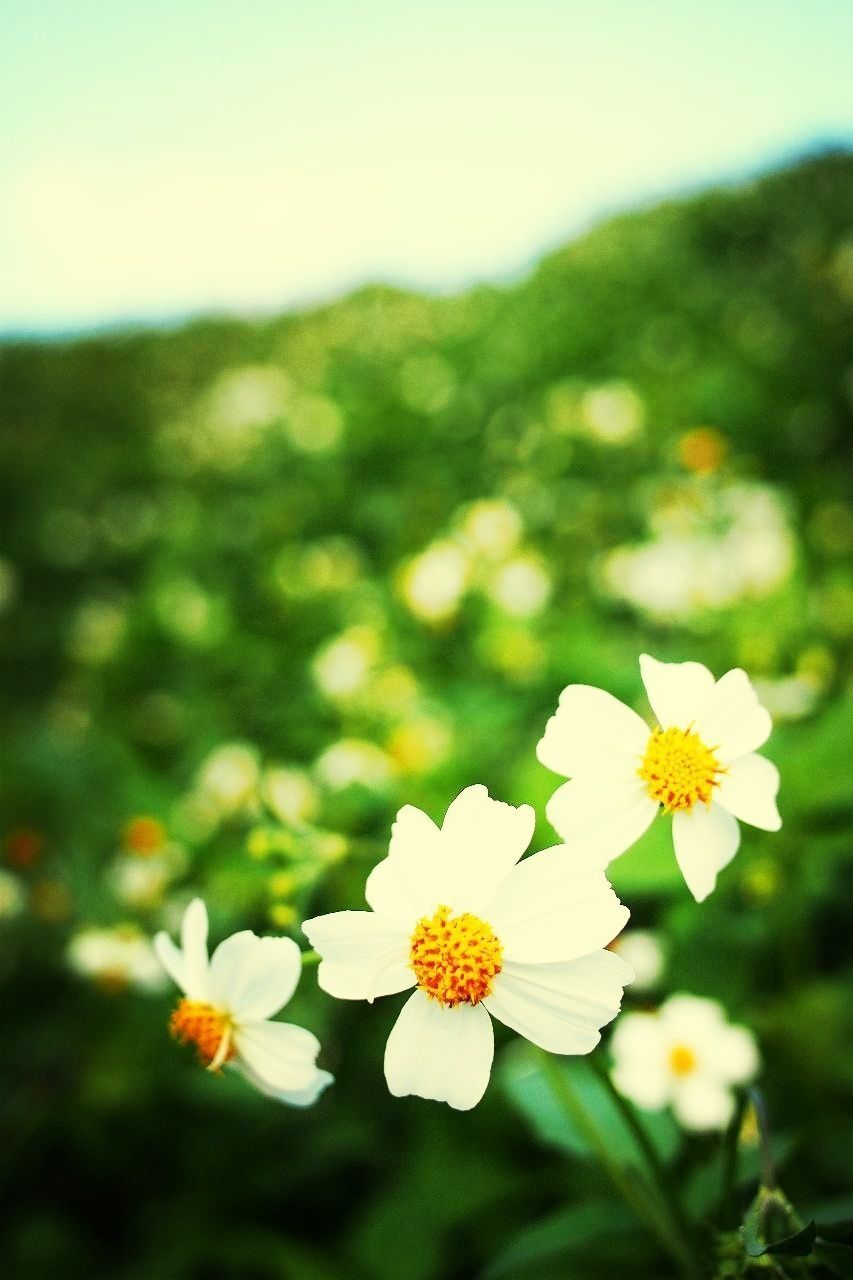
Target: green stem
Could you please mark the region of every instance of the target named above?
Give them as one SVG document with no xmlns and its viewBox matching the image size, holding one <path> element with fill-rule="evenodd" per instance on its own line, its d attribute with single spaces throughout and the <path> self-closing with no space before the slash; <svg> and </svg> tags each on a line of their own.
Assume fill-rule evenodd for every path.
<svg viewBox="0 0 853 1280">
<path fill-rule="evenodd" d="M 672 1180 L 670 1173 L 651 1140 L 634 1107 L 617 1089 L 608 1070 L 600 1058 L 594 1055 L 587 1059 L 590 1068 L 602 1083 L 631 1133 L 645 1159 L 662 1198 L 671 1213 L 680 1234 L 686 1243 L 690 1240 L 692 1229 Z"/>
<path fill-rule="evenodd" d="M 301 953 L 301 961 L 303 968 L 309 967 L 319 963 L 321 959 L 320 955 L 314 950 L 308 950 Z"/>
<path fill-rule="evenodd" d="M 540 1055 L 546 1077 L 554 1094 L 573 1126 L 579 1129 L 597 1156 L 603 1168 L 630 1208 L 657 1238 L 660 1243 L 677 1263 L 685 1276 L 693 1278 L 697 1273 L 689 1248 L 673 1230 L 665 1211 L 643 1180 L 634 1176 L 613 1158 L 605 1140 L 574 1091 L 567 1075 L 552 1055 L 540 1050 Z"/>
<path fill-rule="evenodd" d="M 736 1107 L 723 1140 L 719 1218 L 720 1226 L 725 1227 L 731 1226 L 735 1216 L 735 1187 L 737 1179 L 739 1145 L 740 1135 L 747 1103 L 746 1092 L 738 1091 L 736 1101 Z"/>
</svg>

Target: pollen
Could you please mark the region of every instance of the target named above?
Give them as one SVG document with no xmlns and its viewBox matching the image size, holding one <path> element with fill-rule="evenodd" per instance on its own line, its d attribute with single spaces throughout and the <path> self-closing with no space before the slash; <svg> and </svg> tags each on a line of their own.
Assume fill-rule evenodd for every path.
<svg viewBox="0 0 853 1280">
<path fill-rule="evenodd" d="M 210 1070 L 215 1071 L 226 1061 L 235 1055 L 232 1043 L 232 1026 L 229 1018 L 213 1006 L 205 1002 L 182 998 L 171 1015 L 169 1026 L 170 1034 L 182 1044 L 193 1043 L 197 1048 L 199 1060 Z"/>
<path fill-rule="evenodd" d="M 697 1064 L 696 1056 L 692 1049 L 685 1045 L 679 1044 L 670 1049 L 669 1062 L 671 1071 L 678 1076 L 686 1076 L 693 1072 Z"/>
<path fill-rule="evenodd" d="M 502 945 L 488 924 L 469 912 L 454 916 L 448 906 L 440 906 L 432 917 L 423 917 L 418 923 L 411 938 L 410 965 L 416 975 L 419 987 L 430 997 L 447 1006 L 465 1003 L 476 1005 L 491 993 L 493 980 L 502 969 Z"/>
<path fill-rule="evenodd" d="M 658 728 L 651 734 L 638 774 L 647 783 L 649 795 L 661 804 L 667 812 L 691 809 L 697 801 L 710 802 L 718 774 L 723 772 L 711 748 L 707 747 L 698 735 L 690 729 L 669 728 L 665 730 Z"/>
</svg>

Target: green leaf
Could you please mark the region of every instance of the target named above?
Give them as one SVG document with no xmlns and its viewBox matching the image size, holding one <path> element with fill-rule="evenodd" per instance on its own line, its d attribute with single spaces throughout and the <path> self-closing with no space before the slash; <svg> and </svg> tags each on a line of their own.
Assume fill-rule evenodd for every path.
<svg viewBox="0 0 853 1280">
<path fill-rule="evenodd" d="M 814 1256 L 826 1267 L 842 1280 L 853 1280 L 853 1246 L 841 1242 L 829 1240 L 819 1236 L 815 1239 Z"/>
<path fill-rule="evenodd" d="M 747 1213 L 741 1230 L 745 1251 L 748 1256 L 781 1255 L 803 1257 L 810 1255 L 816 1236 L 816 1227 L 813 1219 L 801 1228 L 797 1223 L 797 1216 L 793 1208 L 780 1191 L 762 1187 Z"/>
<path fill-rule="evenodd" d="M 513 1045 L 504 1053 L 501 1064 L 501 1076 L 505 1090 L 542 1140 L 579 1156 L 587 1157 L 591 1152 L 590 1144 L 581 1129 L 570 1121 L 552 1089 L 543 1071 L 537 1053 L 528 1045 L 520 1042 Z M 613 1159 L 622 1164 L 645 1168 L 645 1161 L 633 1137 L 605 1088 L 583 1059 L 559 1060 L 559 1068 L 583 1109 L 604 1140 Z M 679 1130 L 667 1112 L 644 1113 L 639 1116 L 653 1144 L 663 1159 L 668 1160 L 676 1153 L 680 1140 Z"/>
<path fill-rule="evenodd" d="M 535 1267 L 599 1237 L 630 1229 L 634 1222 L 617 1203 L 599 1201 L 563 1209 L 526 1227 L 516 1235 L 498 1257 L 491 1262 L 483 1274 L 483 1280 L 498 1280 L 506 1276 L 514 1276 L 522 1269 Z"/>
</svg>

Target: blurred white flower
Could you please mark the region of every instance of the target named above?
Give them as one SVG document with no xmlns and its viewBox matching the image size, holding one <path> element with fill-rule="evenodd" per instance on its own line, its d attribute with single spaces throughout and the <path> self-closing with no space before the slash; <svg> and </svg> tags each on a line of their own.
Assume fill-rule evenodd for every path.
<svg viewBox="0 0 853 1280">
<path fill-rule="evenodd" d="M 759 1058 L 754 1037 L 748 1029 L 727 1023 L 723 1008 L 714 1001 L 680 993 L 669 998 L 656 1013 L 626 1013 L 614 1029 L 611 1044 L 614 1063 L 612 1075 L 617 1088 L 640 1107 L 654 1111 L 669 1104 L 683 1128 L 699 1131 L 721 1129 L 729 1122 L 734 1106 L 732 1086 L 750 1081 L 758 1070 Z"/>
<path fill-rule="evenodd" d="M 7 919 L 17 916 L 23 911 L 25 903 L 25 896 L 21 882 L 19 878 L 0 868 L 0 919 Z"/>
<path fill-rule="evenodd" d="M 809 715 L 814 709 L 820 697 L 822 689 L 821 681 L 813 674 L 796 674 L 785 678 L 756 680 L 755 687 L 762 703 L 777 720 L 795 720 Z"/>
<path fill-rule="evenodd" d="M 468 585 L 470 576 L 470 563 L 467 555 L 461 547 L 450 541 L 434 542 L 406 565 L 400 579 L 400 589 L 404 601 L 415 616 L 427 622 L 441 622 L 453 616 Z"/>
<path fill-rule="evenodd" d="M 378 657 L 380 648 L 379 635 L 373 627 L 358 626 L 351 628 L 322 647 L 315 656 L 311 665 L 315 681 L 322 692 L 332 699 L 346 699 L 360 692 L 364 687 Z"/>
<path fill-rule="evenodd" d="M 519 556 L 509 561 L 498 570 L 489 585 L 489 593 L 492 599 L 508 613 L 517 616 L 528 616 L 539 612 L 547 602 L 551 591 L 551 580 L 540 561 L 531 556 Z"/>
<path fill-rule="evenodd" d="M 138 908 L 150 907 L 159 903 L 177 870 L 172 860 L 163 856 L 150 856 L 143 858 L 132 856 L 119 856 L 107 872 L 108 883 L 116 897 L 126 905 Z"/>
<path fill-rule="evenodd" d="M 614 548 L 602 563 L 602 585 L 609 594 L 625 601 L 659 619 L 672 620 L 686 619 L 705 609 L 727 608 L 745 598 L 762 599 L 778 588 L 788 577 L 794 564 L 795 540 L 785 509 L 775 493 L 766 487 L 738 482 L 704 495 L 690 488 L 652 514 L 653 539 L 643 544 Z"/>
<path fill-rule="evenodd" d="M 416 988 L 401 1012 L 385 1047 L 385 1076 L 394 1096 L 418 1095 L 464 1111 L 476 1105 L 487 1087 L 494 1053 L 491 1015 L 550 1053 L 586 1054 L 600 1041 L 600 1028 L 615 1016 L 632 973 L 627 964 L 605 948 L 629 918 L 607 881 L 600 861 L 557 846 L 518 863 L 532 836 L 536 816 L 530 806 L 513 807 L 493 800 L 483 785 L 464 790 L 448 809 L 441 830 L 420 810 L 406 805 L 396 816 L 388 857 L 372 870 L 364 890 L 370 911 L 343 911 L 305 921 L 303 929 L 322 958 L 317 977 L 321 988 L 337 998 L 367 1000 Z"/>
<path fill-rule="evenodd" d="M 6 557 L 0 556 L 0 613 L 4 612 L 14 601 L 17 593 L 17 573 L 13 564 Z"/>
<path fill-rule="evenodd" d="M 257 446 L 268 428 L 282 418 L 291 393 L 290 381 L 284 371 L 276 367 L 259 365 L 231 368 L 220 375 L 209 391 L 196 435 L 196 448 L 202 453 L 204 461 L 217 462 L 221 465 L 239 465 Z"/>
<path fill-rule="evenodd" d="M 635 974 L 633 989 L 634 993 L 643 992 L 655 987 L 662 975 L 665 964 L 665 952 L 658 933 L 650 930 L 629 929 L 614 940 L 610 948 L 631 966 Z"/>
<path fill-rule="evenodd" d="M 125 634 L 127 625 L 126 610 L 115 601 L 93 600 L 85 603 L 78 609 L 73 621 L 69 641 L 70 651 L 77 660 L 93 666 L 107 662 L 117 650 Z"/>
<path fill-rule="evenodd" d="M 341 790 L 355 782 L 369 789 L 382 790 L 390 781 L 394 772 L 394 765 L 386 753 L 373 743 L 357 739 L 341 739 L 327 748 L 315 762 L 315 773 L 319 780 L 332 790 Z"/>
<path fill-rule="evenodd" d="M 643 428 L 645 417 L 643 403 L 636 391 L 628 384 L 615 382 L 592 388 L 585 392 L 580 403 L 581 418 L 588 433 L 600 442 L 609 445 L 621 445 L 636 437 Z"/>
<path fill-rule="evenodd" d="M 470 505 L 465 512 L 461 525 L 462 538 L 473 551 L 490 559 L 501 559 L 512 553 L 519 541 L 522 531 L 521 517 L 515 507 L 501 499 L 482 499 Z"/>
<path fill-rule="evenodd" d="M 212 1072 L 226 1066 L 240 1073 L 262 1093 L 295 1106 L 310 1106 L 332 1081 L 331 1075 L 315 1066 L 320 1044 L 312 1033 L 297 1025 L 269 1021 L 292 998 L 301 974 L 301 951 L 291 938 L 258 937 L 250 931 L 238 932 L 220 943 L 209 960 L 207 948 L 208 920 L 205 905 L 198 897 L 188 905 L 182 920 L 180 949 L 164 931 L 155 935 L 154 948 L 165 970 L 184 993 L 172 1015 L 169 1030 L 178 1040 L 195 1044 L 200 1061 Z"/>
<path fill-rule="evenodd" d="M 275 765 L 267 768 L 263 773 L 262 792 L 265 803 L 276 816 L 283 821 L 298 824 L 312 820 L 319 810 L 319 797 L 316 788 L 305 770 L 295 767 Z"/>
<path fill-rule="evenodd" d="M 660 810 L 673 815 L 672 831 L 676 859 L 692 895 L 701 902 L 713 891 L 718 872 L 733 859 L 741 839 L 737 819 L 771 832 L 782 826 L 775 801 L 780 779 L 775 765 L 756 752 L 771 733 L 771 717 L 760 704 L 745 672 L 734 668 L 716 682 L 707 667 L 695 662 L 663 663 L 643 654 L 640 659 L 641 675 L 658 725 L 651 733 L 642 718 L 606 692 L 584 685 L 567 686 L 536 750 L 545 767 L 571 778 L 553 794 L 545 810 L 551 823 L 565 841 L 598 848 L 608 859 L 620 855 L 643 834 Z"/>
<path fill-rule="evenodd" d="M 196 789 L 222 816 L 234 813 L 255 800 L 260 780 L 260 764 L 257 750 L 250 744 L 239 742 L 224 743 L 210 753 L 203 762 L 197 774 Z"/>
<path fill-rule="evenodd" d="M 88 927 L 77 932 L 68 943 L 67 956 L 70 966 L 78 973 L 94 981 L 107 990 L 121 990 L 128 987 L 155 992 L 163 989 L 165 984 L 161 968 L 149 940 L 134 924 L 122 924 L 114 927 Z"/>
</svg>

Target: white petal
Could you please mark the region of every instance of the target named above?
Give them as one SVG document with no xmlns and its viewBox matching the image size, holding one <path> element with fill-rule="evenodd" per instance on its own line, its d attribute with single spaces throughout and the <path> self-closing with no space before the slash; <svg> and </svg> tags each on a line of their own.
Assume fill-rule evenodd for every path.
<svg viewBox="0 0 853 1280">
<path fill-rule="evenodd" d="M 675 727 L 686 729 L 693 724 L 706 705 L 714 687 L 714 678 L 706 667 L 697 662 L 663 663 L 643 653 L 640 658 L 641 675 L 653 711 L 661 728 Z"/>
<path fill-rule="evenodd" d="M 677 811 L 673 816 L 673 839 L 676 858 L 687 885 L 697 902 L 703 901 L 714 890 L 718 872 L 732 860 L 739 846 L 740 833 L 737 821 L 724 808 L 712 802 L 709 806 L 699 802 L 689 811 Z"/>
<path fill-rule="evenodd" d="M 514 868 L 489 906 L 487 920 L 502 944 L 504 960 L 525 963 L 548 963 L 575 959 L 607 945 L 621 931 L 630 914 L 619 901 L 606 878 L 601 863 L 572 851 L 565 846 L 557 846 L 527 858 Z"/>
<path fill-rule="evenodd" d="M 678 1120 L 684 1128 L 697 1131 L 721 1130 L 726 1126 L 734 1110 L 734 1102 L 731 1092 L 714 1080 L 701 1076 L 690 1076 L 676 1084 L 673 1091 L 672 1106 Z"/>
<path fill-rule="evenodd" d="M 242 1064 L 269 1090 L 299 1091 L 310 1087 L 314 1080 L 316 1059 L 320 1046 L 316 1037 L 306 1029 L 293 1024 L 255 1020 L 241 1020 L 234 1028 L 234 1047 Z"/>
<path fill-rule="evenodd" d="M 645 1109 L 653 1110 L 663 1107 L 670 1098 L 671 1079 L 667 1064 L 667 1047 L 660 1019 L 653 1013 L 625 1013 L 616 1023 L 610 1043 L 614 1062 L 612 1077 L 619 1091 Z"/>
<path fill-rule="evenodd" d="M 702 1054 L 707 1046 L 713 1043 L 725 1025 L 725 1014 L 721 1005 L 712 999 L 679 992 L 670 996 L 659 1008 L 659 1018 L 666 1037 L 670 1043 L 686 1043 Z"/>
<path fill-rule="evenodd" d="M 529 845 L 535 824 L 535 812 L 529 804 L 516 807 L 491 799 L 485 786 L 477 785 L 466 788 L 449 807 L 442 828 L 442 842 L 447 863 L 446 898 L 440 898 L 434 906 L 446 904 L 456 913 L 468 911 L 481 915 L 503 881 Z"/>
<path fill-rule="evenodd" d="M 301 972 L 301 954 L 298 946 L 291 938 L 259 937 L 248 930 L 231 936 L 218 946 L 211 959 L 210 978 L 211 1001 L 218 1007 L 242 1018 L 265 1019 L 275 1015 L 290 999 L 297 986 Z"/>
<path fill-rule="evenodd" d="M 776 798 L 780 784 L 779 771 L 773 763 L 760 755 L 752 753 L 734 760 L 721 777 L 715 792 L 715 800 L 738 819 L 763 830 L 774 831 L 781 829 L 782 821 L 777 809 Z"/>
<path fill-rule="evenodd" d="M 399 920 L 410 933 L 419 917 L 434 910 L 442 901 L 440 897 L 445 863 L 441 832 L 428 816 L 414 806 L 406 805 L 398 813 L 393 825 L 388 857 L 379 863 L 369 875 L 365 890 L 366 900 L 375 912 Z"/>
<path fill-rule="evenodd" d="M 548 768 L 566 777 L 583 776 L 606 777 L 643 755 L 649 736 L 649 728 L 637 714 L 613 696 L 599 689 L 584 685 L 569 685 L 561 694 L 557 711 L 547 723 L 545 732 L 536 749 L 538 760 Z"/>
<path fill-rule="evenodd" d="M 768 738 L 772 727 L 770 715 L 760 704 L 747 675 L 743 670 L 736 668 L 728 672 L 716 683 L 706 706 L 696 720 L 695 731 L 706 745 L 712 749 L 719 760 L 725 763 L 757 750 Z"/>
<path fill-rule="evenodd" d="M 447 1103 L 456 1110 L 468 1110 L 479 1102 L 488 1084 L 493 1056 L 493 1032 L 490 1018 L 484 1007 L 463 1004 L 448 1008 L 417 990 L 409 999 L 400 1014 L 387 1042 L 384 1065 L 389 1091 L 396 1097 L 411 1095 Z"/>
<path fill-rule="evenodd" d="M 633 977 L 631 968 L 611 952 L 603 950 L 569 962 L 554 964 L 530 964 L 506 963 L 494 982 L 492 994 L 483 1002 L 493 1016 L 538 1046 L 548 1051 L 563 1054 L 586 1054 L 600 1041 L 600 1028 L 614 1018 L 619 1010 L 624 987 Z"/>
<path fill-rule="evenodd" d="M 192 999 L 205 1001 L 209 999 L 208 984 L 208 958 L 207 951 L 208 917 L 204 902 L 199 898 L 195 898 L 188 905 L 183 916 L 181 928 L 181 940 L 184 962 L 185 988 L 186 994 Z"/>
<path fill-rule="evenodd" d="M 161 931 L 156 934 L 153 940 L 153 945 L 158 958 L 166 971 L 179 988 L 186 991 L 186 984 L 185 967 L 183 954 L 170 937 L 166 933 Z"/>
<path fill-rule="evenodd" d="M 297 1090 L 274 1089 L 269 1087 L 261 1080 L 250 1072 L 243 1063 L 237 1067 L 241 1072 L 259 1091 L 276 1100 L 292 1106 L 303 1108 L 314 1104 L 322 1092 L 334 1081 L 334 1077 L 327 1071 L 316 1068 L 311 1082 L 304 1088 Z"/>
<path fill-rule="evenodd" d="M 342 911 L 304 921 L 302 928 L 312 945 L 323 958 L 318 970 L 318 982 L 322 990 L 337 998 L 373 1000 L 377 996 L 396 993 L 415 985 L 415 976 L 409 965 L 410 937 L 395 920 L 367 911 Z"/>
<path fill-rule="evenodd" d="M 745 1083 L 752 1079 L 758 1071 L 760 1060 L 754 1036 L 747 1028 L 725 1024 L 721 1028 L 713 1043 L 708 1046 L 703 1056 L 703 1063 L 709 1074 L 719 1081 L 728 1084 L 736 1084 Z"/>
<path fill-rule="evenodd" d="M 659 805 L 648 793 L 647 786 L 636 774 L 636 762 L 632 762 L 632 771 L 621 773 L 607 781 L 579 777 L 561 785 L 546 804 L 546 816 L 562 839 L 568 843 L 594 846 L 608 861 L 625 852 L 646 830 L 658 812 Z"/>
</svg>

